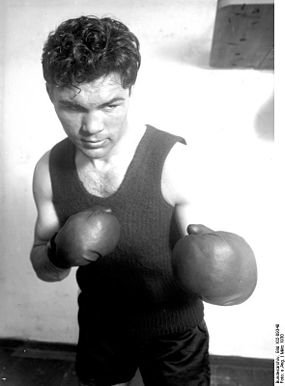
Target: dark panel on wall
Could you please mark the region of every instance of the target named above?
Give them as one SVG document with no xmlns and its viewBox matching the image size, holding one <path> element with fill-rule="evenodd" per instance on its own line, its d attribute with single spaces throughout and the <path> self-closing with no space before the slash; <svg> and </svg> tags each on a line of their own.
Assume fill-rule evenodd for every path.
<svg viewBox="0 0 285 386">
<path fill-rule="evenodd" d="M 214 29 L 210 61 L 211 66 L 217 68 L 243 68 L 266 69 L 270 70 L 274 68 L 274 4 L 272 0 L 265 3 L 258 3 L 258 0 L 254 3 L 250 2 L 230 1 L 220 0 L 218 3 Z"/>
</svg>

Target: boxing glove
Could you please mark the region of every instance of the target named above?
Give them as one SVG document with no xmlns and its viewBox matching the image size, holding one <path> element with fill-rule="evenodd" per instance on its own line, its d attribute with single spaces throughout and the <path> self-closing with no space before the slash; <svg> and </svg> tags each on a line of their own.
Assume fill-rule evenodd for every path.
<svg viewBox="0 0 285 386">
<path fill-rule="evenodd" d="M 100 206 L 96 206 L 77 213 L 68 218 L 65 224 L 51 240 L 48 250 L 48 255 L 53 264 L 61 268 L 68 268 L 74 266 L 80 266 L 88 264 L 93 261 L 96 261 L 99 257 L 104 256 L 113 251 L 119 241 L 120 233 L 120 225 L 116 217 L 112 214 L 110 210 Z"/>
<path fill-rule="evenodd" d="M 195 293 L 203 300 L 211 304 L 225 306 L 234 305 L 242 303 L 250 297 L 256 287 L 257 279 L 257 268 L 254 254 L 250 246 L 239 236 L 228 232 L 214 231 L 201 225 L 190 225 L 188 228 L 188 235 L 180 239 L 176 244 L 173 250 L 172 257 L 173 272 L 181 286 L 189 293 Z"/>
</svg>

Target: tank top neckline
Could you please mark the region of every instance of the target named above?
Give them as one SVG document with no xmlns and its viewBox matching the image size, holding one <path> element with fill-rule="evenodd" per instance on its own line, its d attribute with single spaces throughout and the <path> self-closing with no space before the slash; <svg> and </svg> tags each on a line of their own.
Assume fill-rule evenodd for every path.
<svg viewBox="0 0 285 386">
<path fill-rule="evenodd" d="M 136 170 L 140 163 L 139 160 L 140 156 L 142 153 L 141 149 L 143 149 L 145 142 L 147 142 L 151 129 L 150 125 L 146 125 L 145 124 L 146 128 L 143 134 L 138 143 L 133 156 L 127 168 L 124 176 L 118 188 L 114 192 L 107 196 L 103 197 L 92 193 L 88 191 L 79 177 L 75 161 L 76 150 L 75 145 L 71 143 L 72 147 L 71 158 L 72 168 L 72 172 L 73 178 L 76 183 L 77 188 L 86 195 L 92 199 L 97 199 L 95 200 L 101 201 L 111 199 L 115 197 L 122 191 L 124 187 L 128 182 L 131 177 L 136 174 Z"/>
</svg>

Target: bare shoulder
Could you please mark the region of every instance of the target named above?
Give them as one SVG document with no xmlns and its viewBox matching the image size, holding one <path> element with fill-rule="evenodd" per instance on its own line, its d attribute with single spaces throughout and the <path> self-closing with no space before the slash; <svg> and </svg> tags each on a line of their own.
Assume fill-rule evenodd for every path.
<svg viewBox="0 0 285 386">
<path fill-rule="evenodd" d="M 169 153 L 165 161 L 165 167 L 166 167 L 171 170 L 173 168 L 175 168 L 182 163 L 188 162 L 190 159 L 190 153 L 189 146 L 184 144 L 180 142 L 177 142 L 172 148 Z"/>
<path fill-rule="evenodd" d="M 49 198 L 51 198 L 52 194 L 51 183 L 50 179 L 49 166 L 49 161 L 50 151 L 48 151 L 40 158 L 35 167 L 33 179 L 33 192 L 36 200 L 42 197 Z"/>
<path fill-rule="evenodd" d="M 191 159 L 189 148 L 188 146 L 178 142 L 173 147 L 170 151 L 165 161 L 162 173 L 162 179 L 161 184 L 163 197 L 170 205 L 174 206 L 178 204 L 185 203 L 189 198 L 189 174 L 188 172 L 190 167 Z"/>
</svg>

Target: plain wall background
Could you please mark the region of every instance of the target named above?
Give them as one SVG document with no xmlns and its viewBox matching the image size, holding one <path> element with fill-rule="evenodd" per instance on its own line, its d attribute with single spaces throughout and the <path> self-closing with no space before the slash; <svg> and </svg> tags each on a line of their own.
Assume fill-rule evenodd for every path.
<svg viewBox="0 0 285 386">
<path fill-rule="evenodd" d="M 0 4 L 1 70 L 1 111 L 0 155 L 1 209 L 2 229 L 0 239 L 0 338 L 11 337 L 36 340 L 74 343 L 77 339 L 77 287 L 73 272 L 65 281 L 52 284 L 43 282 L 36 278 L 29 260 L 29 254 L 33 239 L 33 230 L 36 212 L 32 196 L 32 175 L 35 164 L 42 154 L 65 136 L 46 94 L 40 63 L 42 46 L 49 32 L 65 19 L 86 14 L 115 17 L 125 22 L 141 41 L 142 65 L 132 100 L 131 115 L 160 128 L 184 136 L 197 158 L 197 165 L 183 165 L 180 172 L 191 177 L 191 169 L 201 167 L 201 186 L 193 187 L 194 219 L 216 229 L 222 229 L 238 233 L 245 237 L 255 251 L 259 272 L 259 281 L 255 292 L 247 302 L 239 306 L 222 308 L 205 304 L 205 313 L 211 336 L 210 353 L 215 354 L 271 358 L 274 352 L 274 324 L 280 322 L 280 301 L 278 284 L 282 255 L 276 246 L 275 216 L 274 205 L 277 199 L 274 184 L 275 169 L 274 164 L 275 145 L 273 139 L 273 72 L 250 70 L 218 70 L 208 67 L 216 7 L 216 0 L 81 0 L 29 0 L 2 0 Z"/>
</svg>

